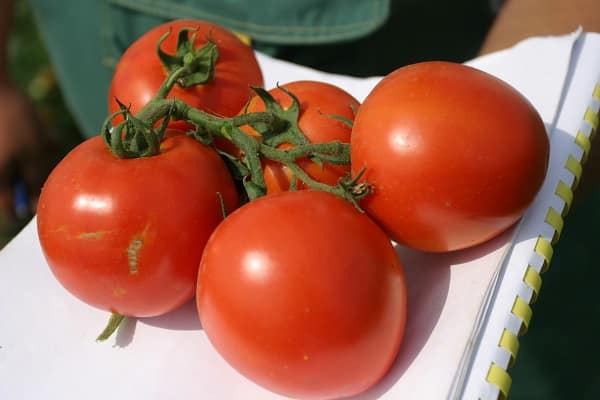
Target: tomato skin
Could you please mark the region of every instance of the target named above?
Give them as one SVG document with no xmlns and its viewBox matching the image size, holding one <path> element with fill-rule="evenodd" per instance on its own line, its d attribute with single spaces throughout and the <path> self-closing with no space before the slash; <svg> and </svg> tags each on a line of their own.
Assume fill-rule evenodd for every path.
<svg viewBox="0 0 600 400">
<path fill-rule="evenodd" d="M 206 44 L 209 38 L 217 45 L 219 53 L 213 79 L 207 84 L 186 88 L 175 85 L 167 97 L 180 99 L 192 107 L 220 116 L 230 117 L 236 115 L 244 106 L 253 94 L 250 86 L 263 87 L 263 75 L 252 48 L 241 42 L 233 33 L 218 25 L 200 20 L 176 20 L 158 26 L 145 33 L 128 47 L 117 64 L 110 87 L 108 99 L 110 114 L 120 110 L 115 98 L 127 106 L 131 105 L 131 112 L 135 114 L 154 97 L 162 83 L 167 78 L 167 73 L 156 53 L 156 46 L 160 37 L 171 29 L 171 33 L 162 43 L 161 48 L 165 53 L 175 54 L 178 33 L 183 28 L 198 28 L 194 48 L 199 48 Z M 169 126 L 181 129 L 191 126 L 183 121 L 174 121 Z M 123 120 L 121 116 L 112 120 L 115 124 Z"/>
<path fill-rule="evenodd" d="M 330 117 L 329 115 L 344 117 L 350 121 L 354 120 L 354 111 L 359 108 L 359 103 L 354 97 L 344 90 L 334 85 L 324 82 L 307 80 L 290 82 L 280 86 L 290 91 L 297 97 L 300 103 L 300 113 L 298 125 L 310 143 L 323 143 L 337 141 L 344 143 L 350 143 L 351 128 L 341 121 Z M 335 185 L 340 178 L 346 176 L 350 171 L 350 166 L 336 165 L 325 162 L 320 166 L 307 158 L 297 160 L 298 165 L 317 181 L 331 185 Z M 263 160 L 263 169 L 268 193 L 275 193 L 288 190 L 293 178 L 293 173 L 285 165 L 269 160 Z M 275 88 L 268 91 L 285 110 L 291 106 L 292 100 L 289 95 L 279 88 Z M 265 110 L 264 102 L 256 95 L 250 101 L 247 108 L 247 112 L 259 112 Z M 306 185 L 297 179 L 297 189 L 305 189 Z M 291 147 L 288 143 L 281 146 L 281 148 Z M 246 126 L 245 131 L 252 133 Z"/>
<path fill-rule="evenodd" d="M 233 182 L 226 167 L 215 152 L 183 134 L 169 136 L 161 143 L 161 153 L 151 157 L 135 159 L 118 159 L 111 154 L 99 136 L 86 140 L 70 152 L 51 173 L 42 190 L 38 206 L 37 223 L 39 239 L 48 264 L 59 282 L 71 293 L 84 302 L 95 307 L 128 316 L 142 317 L 161 315 L 176 308 L 194 297 L 198 265 L 204 245 L 215 227 L 223 219 L 217 192 L 221 193 L 228 209 L 233 210 L 237 204 L 237 196 Z"/>
<path fill-rule="evenodd" d="M 513 225 L 533 201 L 545 178 L 549 154 L 549 142 L 543 122 L 535 109 L 519 92 L 495 77 L 464 65 L 446 62 L 423 62 L 398 69 L 382 79 L 364 101 L 356 116 L 351 145 L 351 157 L 353 174 L 366 167 L 364 178 L 376 188 L 361 204 L 395 241 L 422 250 L 440 252 L 466 248 L 486 241 Z"/>
<path fill-rule="evenodd" d="M 272 391 L 295 398 L 338 398 L 360 393 L 374 384 L 385 374 L 395 358 L 401 343 L 406 321 L 406 287 L 403 269 L 392 245 L 381 229 L 367 216 L 336 196 L 320 191 L 305 190 L 283 192 L 263 197 L 246 204 L 230 215 L 215 231 L 209 240 L 201 261 L 198 279 L 197 304 L 204 331 L 219 353 L 243 375 Z M 252 234 L 259 225 L 259 233 Z"/>
</svg>

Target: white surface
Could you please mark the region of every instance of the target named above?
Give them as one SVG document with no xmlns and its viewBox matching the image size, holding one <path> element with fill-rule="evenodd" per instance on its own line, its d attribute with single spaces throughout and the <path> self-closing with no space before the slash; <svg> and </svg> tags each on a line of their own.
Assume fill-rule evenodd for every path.
<svg viewBox="0 0 600 400">
<path fill-rule="evenodd" d="M 192 303 L 163 317 L 128 321 L 109 342 L 100 344 L 93 341 L 106 322 L 109 314 L 91 308 L 75 299 L 58 284 L 47 267 L 38 243 L 34 220 L 0 254 L 0 399 L 62 399 L 192 399 L 275 399 L 280 398 L 245 379 L 226 364 L 212 348 L 202 331 Z M 513 230 L 491 241 L 475 248 L 450 254 L 427 254 L 400 248 L 398 252 L 406 269 L 409 288 L 409 314 L 405 339 L 397 361 L 381 383 L 358 398 L 363 399 L 442 399 L 449 395 L 456 375 L 466 356 L 470 356 L 481 308 L 502 262 L 504 254 L 510 250 Z M 572 46 L 579 33 L 561 37 L 531 39 L 512 49 L 474 60 L 470 64 L 504 78 L 524 93 L 539 110 L 548 126 L 553 125 L 570 59 Z M 325 74 L 260 55 L 259 59 L 264 70 L 267 87 L 300 79 L 325 80 L 343 87 L 362 100 L 380 78 L 361 79 Z M 479 393 L 483 390 L 480 376 L 471 376 L 468 387 Z M 493 345 L 477 354 L 493 355 L 496 350 Z M 534 220 L 532 225 L 517 231 L 541 229 Z M 537 201 L 546 203 L 545 194 Z"/>
</svg>

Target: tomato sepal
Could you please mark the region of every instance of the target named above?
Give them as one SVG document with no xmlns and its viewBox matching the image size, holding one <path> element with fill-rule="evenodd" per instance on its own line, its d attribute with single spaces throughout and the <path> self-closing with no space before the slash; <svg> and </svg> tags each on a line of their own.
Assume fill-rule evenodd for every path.
<svg viewBox="0 0 600 400">
<path fill-rule="evenodd" d="M 178 85 L 185 88 L 208 83 L 214 78 L 215 68 L 219 53 L 216 45 L 209 37 L 206 44 L 198 49 L 193 48 L 198 29 L 185 27 L 180 29 L 177 40 L 176 51 L 174 55 L 168 53 L 162 50 L 161 45 L 171 33 L 171 28 L 160 38 L 157 44 L 157 53 L 160 60 L 165 69 L 171 74 L 182 68 L 186 68 L 188 73 L 179 75 L 176 80 Z M 193 32 L 190 39 L 189 32 Z"/>
<path fill-rule="evenodd" d="M 269 92 L 262 88 L 256 87 L 252 88 L 258 97 L 263 101 L 266 111 L 272 114 L 282 122 L 279 126 L 275 123 L 268 126 L 261 124 L 251 124 L 254 129 L 260 133 L 263 143 L 273 147 L 277 147 L 283 143 L 289 143 L 295 145 L 301 145 L 309 143 L 309 141 L 299 127 L 298 123 L 300 112 L 300 104 L 298 98 L 290 91 L 283 87 L 277 85 L 277 87 L 286 93 L 292 100 L 290 106 L 284 109 L 273 97 Z"/>
<path fill-rule="evenodd" d="M 148 119 L 143 119 L 130 113 L 130 109 L 117 99 L 114 100 L 119 103 L 120 111 L 112 114 L 105 121 L 102 128 L 102 135 L 104 142 L 113 154 L 119 158 L 136 158 L 153 156 L 160 152 L 160 143 L 164 137 L 169 122 L 175 110 L 173 104 L 164 112 L 159 113 L 162 121 L 159 127 L 155 129 L 152 118 Z M 111 122 L 116 115 L 122 115 L 125 121 L 112 128 Z"/>
</svg>

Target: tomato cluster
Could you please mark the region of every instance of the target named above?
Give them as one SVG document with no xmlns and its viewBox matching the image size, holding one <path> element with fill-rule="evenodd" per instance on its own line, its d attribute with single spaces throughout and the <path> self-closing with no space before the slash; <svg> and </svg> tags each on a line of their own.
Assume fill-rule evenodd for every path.
<svg viewBox="0 0 600 400">
<path fill-rule="evenodd" d="M 400 350 L 407 314 L 407 283 L 394 245 L 401 244 L 425 251 L 450 252 L 482 243 L 514 224 L 533 201 L 546 174 L 549 147 L 544 125 L 534 108 L 513 88 L 486 73 L 452 62 L 427 62 L 400 68 L 382 79 L 361 105 L 345 90 L 322 81 L 295 81 L 270 90 L 262 89 L 262 72 L 252 50 L 224 28 L 203 21 L 181 20 L 155 27 L 130 46 L 118 64 L 109 93 L 110 114 L 100 136 L 89 139 L 72 150 L 51 173 L 41 193 L 37 218 L 39 239 L 50 269 L 63 286 L 82 301 L 119 316 L 144 317 L 168 313 L 194 297 L 205 334 L 218 352 L 243 375 L 274 392 L 298 398 L 337 398 L 359 394 L 383 378 Z"/>
</svg>

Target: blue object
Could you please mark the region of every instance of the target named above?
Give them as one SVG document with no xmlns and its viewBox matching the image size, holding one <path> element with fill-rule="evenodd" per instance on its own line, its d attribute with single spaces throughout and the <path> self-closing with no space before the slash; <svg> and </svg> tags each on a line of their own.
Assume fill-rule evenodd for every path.
<svg viewBox="0 0 600 400">
<path fill-rule="evenodd" d="M 13 197 L 14 211 L 16 216 L 20 219 L 26 219 L 29 215 L 29 198 L 25 182 L 20 178 L 15 184 L 13 190 Z"/>
</svg>

